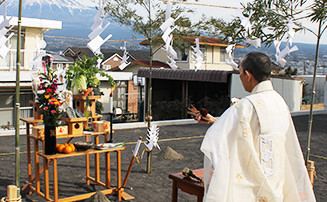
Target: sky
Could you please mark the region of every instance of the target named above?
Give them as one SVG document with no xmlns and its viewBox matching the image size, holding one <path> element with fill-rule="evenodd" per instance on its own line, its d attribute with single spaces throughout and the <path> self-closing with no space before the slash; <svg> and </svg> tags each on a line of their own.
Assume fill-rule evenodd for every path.
<svg viewBox="0 0 327 202">
<path fill-rule="evenodd" d="M 221 18 L 225 20 L 225 21 L 229 21 L 238 15 L 239 10 L 206 6 L 192 5 L 188 5 L 180 4 L 187 8 L 192 8 L 195 12 L 190 17 L 196 20 L 200 18 L 204 13 L 207 17 L 211 17 Z M 246 3 L 251 0 L 241 0 L 243 1 L 237 0 L 199 0 L 197 1 L 193 0 L 189 0 L 186 2 L 210 5 L 226 6 L 235 7 L 241 8 L 241 3 Z M 294 43 L 298 42 L 301 43 L 316 44 L 317 39 L 314 34 L 308 31 L 302 31 L 296 33 L 293 41 Z M 307 27 L 317 33 L 318 27 L 318 23 L 311 23 L 308 19 L 304 19 L 300 22 L 306 27 Z M 99 0 L 80 0 L 88 5 L 93 6 L 97 4 L 98 5 Z M 321 38 L 321 44 L 327 44 L 327 29 Z M 312 4 L 313 0 L 308 0 L 306 5 L 306 7 Z"/>
</svg>

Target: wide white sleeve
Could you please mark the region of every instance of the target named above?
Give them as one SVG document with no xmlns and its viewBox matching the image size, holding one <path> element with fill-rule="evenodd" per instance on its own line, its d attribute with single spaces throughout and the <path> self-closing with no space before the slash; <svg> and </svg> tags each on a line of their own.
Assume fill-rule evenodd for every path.
<svg viewBox="0 0 327 202">
<path fill-rule="evenodd" d="M 286 145 L 287 162 L 286 172 L 289 174 L 285 176 L 288 177 L 284 186 L 285 201 L 294 201 L 294 198 L 299 197 L 301 201 L 312 202 L 316 201 L 310 180 L 306 169 L 302 151 L 297 137 L 296 131 L 294 127 L 292 119 L 289 121 L 291 122 L 288 133 L 287 132 Z"/>
<path fill-rule="evenodd" d="M 229 154 L 229 148 L 228 141 L 233 133 L 236 127 L 238 120 L 237 111 L 234 105 L 224 112 L 224 113 L 208 130 L 205 136 L 201 146 L 201 151 L 205 154 L 204 161 L 204 184 L 205 190 L 204 201 L 226 201 L 227 199 L 229 179 L 229 169 L 230 165 Z"/>
</svg>

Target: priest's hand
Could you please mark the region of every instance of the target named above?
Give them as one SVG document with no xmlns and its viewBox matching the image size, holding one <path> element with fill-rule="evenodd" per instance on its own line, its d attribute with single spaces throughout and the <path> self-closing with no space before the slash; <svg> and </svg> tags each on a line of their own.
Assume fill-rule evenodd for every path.
<svg viewBox="0 0 327 202">
<path fill-rule="evenodd" d="M 201 113 L 198 113 L 196 117 L 194 119 L 198 121 L 200 124 L 205 125 L 210 125 L 214 123 L 214 122 L 218 119 L 212 116 L 212 115 L 208 113 L 208 114 L 205 115 L 207 116 L 202 116 Z"/>
</svg>

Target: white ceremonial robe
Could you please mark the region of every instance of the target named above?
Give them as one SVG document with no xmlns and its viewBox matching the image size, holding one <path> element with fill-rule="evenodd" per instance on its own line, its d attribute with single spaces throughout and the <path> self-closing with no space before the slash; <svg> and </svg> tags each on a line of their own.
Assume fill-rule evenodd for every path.
<svg viewBox="0 0 327 202">
<path fill-rule="evenodd" d="M 201 150 L 204 154 L 204 180 L 205 192 L 204 201 L 209 202 L 247 202 L 245 201 L 253 202 L 257 201 L 262 202 L 295 202 L 299 201 L 308 202 L 314 202 L 315 198 L 308 175 L 300 146 L 290 113 L 288 107 L 282 97 L 273 89 L 271 81 L 265 81 L 258 84 L 252 91 L 250 95 L 242 99 L 233 105 L 223 113 L 221 117 L 208 129 L 201 146 Z"/>
</svg>

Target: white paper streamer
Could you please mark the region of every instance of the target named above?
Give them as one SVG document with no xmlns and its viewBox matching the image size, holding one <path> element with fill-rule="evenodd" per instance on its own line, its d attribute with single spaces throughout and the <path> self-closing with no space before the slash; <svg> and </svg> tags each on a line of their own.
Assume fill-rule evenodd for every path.
<svg viewBox="0 0 327 202">
<path fill-rule="evenodd" d="M 262 47 L 261 46 L 261 39 L 254 37 L 254 39 L 247 38 L 244 42 L 254 46 L 256 48 Z"/>
<path fill-rule="evenodd" d="M 275 59 L 276 57 L 276 62 L 280 64 L 283 68 L 287 62 L 285 58 L 287 54 L 288 55 L 292 52 L 299 50 L 297 46 L 293 46 L 292 48 L 289 48 L 289 44 L 287 44 L 285 48 L 281 51 L 280 50 L 281 41 L 277 40 L 275 40 L 274 43 L 276 50 Z"/>
<path fill-rule="evenodd" d="M 124 43 L 124 47 L 120 47 L 123 51 L 124 49 L 124 52 L 121 63 L 120 62 L 119 68 L 122 70 L 130 64 L 131 63 L 127 62 L 128 58 L 129 58 L 128 53 L 126 47 L 126 40 Z"/>
<path fill-rule="evenodd" d="M 233 54 L 232 54 L 235 48 L 236 44 L 230 44 L 225 48 L 227 49 L 225 49 L 228 56 L 226 59 L 226 62 L 227 64 L 232 66 L 234 70 L 237 70 L 238 65 L 236 65 L 238 64 L 234 62 L 233 58 Z M 232 39 L 229 40 L 232 41 Z"/>
<path fill-rule="evenodd" d="M 179 67 L 175 64 L 177 63 L 173 60 L 177 58 L 177 54 L 175 50 L 174 50 L 172 46 L 173 40 L 172 41 L 173 37 L 172 34 L 171 34 L 176 27 L 176 25 L 174 28 L 174 25 L 175 21 L 181 16 L 179 16 L 175 19 L 174 19 L 171 17 L 172 5 L 171 1 L 168 1 L 167 4 L 165 16 L 165 21 L 160 27 L 160 29 L 164 32 L 162 36 L 162 38 L 165 43 L 163 50 L 165 50 L 167 54 L 167 56 L 170 61 L 169 62 L 165 62 L 174 70 L 175 70 Z"/>
<path fill-rule="evenodd" d="M 102 28 L 103 22 L 106 16 L 102 14 L 104 13 L 104 7 L 102 4 L 102 0 L 99 0 L 99 8 L 97 14 L 93 17 L 94 22 L 91 28 L 92 31 L 88 36 L 90 40 L 87 44 L 87 47 L 96 55 L 100 55 L 101 53 L 100 47 L 108 40 L 113 36 L 110 33 L 104 40 L 100 35 L 110 24 L 110 22 L 109 22 L 103 27 Z M 100 69 L 102 59 L 98 59 L 97 62 L 97 68 Z"/>
<path fill-rule="evenodd" d="M 142 141 L 143 140 L 139 138 L 135 147 L 134 151 L 133 152 L 133 156 L 136 157 L 137 157 L 138 152 Z"/>
<path fill-rule="evenodd" d="M 203 62 L 203 54 L 201 50 L 200 51 L 199 38 L 195 38 L 195 47 L 192 47 L 193 51 L 192 52 L 192 57 L 194 60 L 193 62 L 195 66 L 195 71 L 197 71 L 201 66 Z"/>
<path fill-rule="evenodd" d="M 286 25 L 288 29 L 288 41 L 291 46 L 292 46 L 292 41 L 295 35 L 295 29 L 294 29 L 296 26 L 293 22 L 292 20 L 289 20 L 287 25 Z"/>
<path fill-rule="evenodd" d="M 6 43 L 14 34 L 12 32 L 8 37 L 4 36 L 14 27 L 12 26 L 8 29 L 7 30 L 6 26 L 9 26 L 9 21 L 13 18 L 11 17 L 8 21 L 6 14 L 6 4 L 4 4 L 3 19 L 5 19 L 1 22 L 0 27 L 0 57 L 4 59 L 7 55 L 11 47 L 11 45 L 7 46 Z"/>
<path fill-rule="evenodd" d="M 144 143 L 147 148 L 152 151 L 153 147 L 157 147 L 160 151 L 160 148 L 157 142 L 159 138 L 158 135 L 159 137 L 159 129 L 156 125 L 152 125 L 151 128 L 148 129 L 147 139 L 148 143 Z"/>
</svg>

